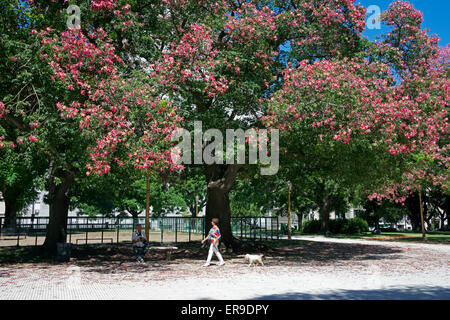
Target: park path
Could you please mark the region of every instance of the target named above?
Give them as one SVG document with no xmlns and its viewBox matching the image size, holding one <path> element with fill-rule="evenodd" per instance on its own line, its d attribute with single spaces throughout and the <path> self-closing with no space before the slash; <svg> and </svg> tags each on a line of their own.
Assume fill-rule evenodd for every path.
<svg viewBox="0 0 450 320">
<path fill-rule="evenodd" d="M 284 248 L 286 255 L 267 255 L 264 267 L 247 267 L 240 257 L 229 258 L 223 267 L 213 266 L 202 269 L 203 257 L 166 261 L 150 261 L 141 266 L 133 262 L 114 264 L 107 261 L 101 266 L 86 264 L 81 261 L 52 265 L 26 264 L 0 267 L 0 299 L 183 299 L 364 299 L 450 299 L 450 245 L 441 245 L 375 241 L 371 240 L 294 237 L 314 242 Z"/>
<path fill-rule="evenodd" d="M 292 236 L 292 240 L 300 240 L 320 242 L 333 243 L 353 244 L 374 245 L 390 247 L 409 248 L 417 248 L 431 250 L 441 252 L 444 254 L 450 254 L 450 244 L 431 244 L 421 243 L 393 241 L 388 241 L 372 240 L 362 239 L 340 238 L 333 238 L 321 236 Z"/>
</svg>

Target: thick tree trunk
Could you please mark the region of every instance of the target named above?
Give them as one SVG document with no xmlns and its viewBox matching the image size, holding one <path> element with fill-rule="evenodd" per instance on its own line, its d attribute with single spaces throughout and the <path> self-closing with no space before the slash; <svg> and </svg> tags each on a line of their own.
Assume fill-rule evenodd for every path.
<svg viewBox="0 0 450 320">
<path fill-rule="evenodd" d="M 298 214 L 297 212 L 298 225 L 298 229 L 296 230 L 301 231 L 302 229 L 303 219 L 303 215 L 302 213 Z"/>
<path fill-rule="evenodd" d="M 233 241 L 231 226 L 231 211 L 230 206 L 229 193 L 219 188 L 208 188 L 207 192 L 208 200 L 206 208 L 206 221 L 205 219 L 206 227 L 206 234 L 209 230 L 210 226 L 209 224 L 213 218 L 219 218 L 219 226 L 221 231 L 223 243 L 228 247 Z"/>
<path fill-rule="evenodd" d="M 54 181 L 53 175 L 51 175 L 49 183 L 49 194 L 50 210 L 49 223 L 47 227 L 46 238 L 42 248 L 47 252 L 52 254 L 56 252 L 56 244 L 59 242 L 66 242 L 67 232 L 67 222 L 70 200 L 67 193 L 74 180 L 74 173 L 66 171 L 59 174 L 58 177 L 62 182 L 57 186 Z"/>
<path fill-rule="evenodd" d="M 375 218 L 376 216 L 375 221 L 375 230 L 380 230 L 380 219 L 377 215 L 375 211 L 374 214 Z M 406 225 L 405 226 L 406 228 Z"/>
<path fill-rule="evenodd" d="M 419 199 L 417 192 L 410 197 L 406 200 L 405 205 L 406 205 L 408 209 L 410 214 L 408 215 L 410 219 L 412 227 L 413 232 L 421 232 L 420 206 Z"/>
<path fill-rule="evenodd" d="M 218 165 L 214 164 L 205 166 L 205 170 L 207 182 L 207 196 L 205 222 L 205 236 L 208 232 L 210 227 L 210 223 L 213 218 L 218 218 L 223 242 L 227 248 L 235 248 L 235 240 L 232 234 L 231 223 L 231 213 L 229 193 L 236 180 L 240 165 Z"/>
<path fill-rule="evenodd" d="M 67 228 L 67 221 L 69 206 L 69 200 L 67 196 L 64 195 L 55 197 L 50 206 L 50 212 L 49 223 L 47 227 L 46 239 L 43 245 L 46 251 L 53 252 L 56 250 L 56 243 L 61 242 L 66 242 Z"/>
<path fill-rule="evenodd" d="M 446 221 L 445 213 L 441 213 L 443 214 L 439 214 L 440 220 L 440 230 L 445 230 L 445 219 Z"/>
<path fill-rule="evenodd" d="M 16 229 L 17 210 L 16 209 L 14 205 L 14 201 L 10 201 L 7 197 L 4 197 L 5 207 L 5 217 L 4 228 L 8 229 L 12 231 Z"/>
<path fill-rule="evenodd" d="M 331 205 L 330 196 L 327 193 L 323 199 L 320 207 L 319 212 L 321 220 L 321 233 L 325 234 L 330 231 L 329 230 L 330 207 Z"/>
</svg>

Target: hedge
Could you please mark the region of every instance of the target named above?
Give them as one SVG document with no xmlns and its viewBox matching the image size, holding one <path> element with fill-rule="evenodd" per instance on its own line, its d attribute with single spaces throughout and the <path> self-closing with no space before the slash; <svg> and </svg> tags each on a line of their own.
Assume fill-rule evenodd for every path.
<svg viewBox="0 0 450 320">
<path fill-rule="evenodd" d="M 352 219 L 338 219 L 329 221 L 329 231 L 334 234 L 361 234 L 368 231 L 369 227 L 368 223 L 364 220 L 360 218 L 354 218 Z M 322 220 L 311 220 L 309 221 L 305 221 L 302 225 L 302 232 L 306 234 L 315 234 L 320 233 L 321 226 Z"/>
</svg>

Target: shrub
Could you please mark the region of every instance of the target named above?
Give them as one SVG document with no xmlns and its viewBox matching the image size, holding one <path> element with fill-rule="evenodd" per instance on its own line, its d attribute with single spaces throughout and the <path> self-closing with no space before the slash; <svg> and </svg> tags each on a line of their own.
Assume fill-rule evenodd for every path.
<svg viewBox="0 0 450 320">
<path fill-rule="evenodd" d="M 338 219 L 329 221 L 329 229 L 331 233 L 336 234 L 360 234 L 368 231 L 369 227 L 368 223 L 364 220 L 360 218 L 356 218 L 352 219 Z M 321 226 L 321 220 L 312 220 L 310 221 L 305 221 L 302 226 L 302 232 L 306 234 L 315 234 L 320 232 Z"/>
<path fill-rule="evenodd" d="M 341 231 L 347 228 L 346 227 L 347 220 L 343 219 L 337 219 L 333 220 L 330 220 L 329 223 L 329 231 L 334 234 L 340 234 L 344 233 Z"/>
<path fill-rule="evenodd" d="M 360 218 L 355 218 L 353 219 L 349 219 L 341 231 L 341 233 L 346 234 L 360 234 L 368 231 L 369 227 L 368 222 Z"/>
<path fill-rule="evenodd" d="M 308 234 L 312 234 L 319 233 L 321 228 L 321 221 L 319 220 L 311 220 L 303 222 L 302 227 L 302 232 Z"/>
</svg>

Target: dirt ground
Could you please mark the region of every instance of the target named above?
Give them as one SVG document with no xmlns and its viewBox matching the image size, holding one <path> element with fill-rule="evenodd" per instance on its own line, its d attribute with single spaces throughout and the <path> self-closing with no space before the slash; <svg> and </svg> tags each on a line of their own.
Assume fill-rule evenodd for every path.
<svg viewBox="0 0 450 320">
<path fill-rule="evenodd" d="M 74 244 L 86 244 L 86 237 L 88 244 L 99 244 L 104 243 L 108 244 L 122 242 L 131 242 L 131 238 L 132 230 L 120 230 L 118 235 L 116 231 L 97 232 L 89 232 L 86 236 L 86 232 L 80 232 L 69 234 L 67 237 L 67 241 Z M 177 233 L 169 231 L 164 231 L 161 239 L 161 232 L 150 232 L 150 241 L 160 242 L 161 240 L 168 243 L 181 242 L 196 241 L 200 241 L 203 235 L 191 233 L 191 234 L 179 232 Z M 32 236 L 21 235 L 18 242 L 18 236 L 14 235 L 3 235 L 0 238 L 0 247 L 5 247 L 16 246 L 19 242 L 19 246 L 26 246 L 43 245 L 46 235 Z"/>
<path fill-rule="evenodd" d="M 147 253 L 145 264 L 137 263 L 129 245 L 98 245 L 74 247 L 71 261 L 67 263 L 57 263 L 51 260 L 41 261 L 33 255 L 33 248 L 21 249 L 8 248 L 0 250 L 0 299 L 208 299 L 327 299 L 331 298 L 356 299 L 410 298 L 429 299 L 450 299 L 450 246 L 421 247 L 405 244 L 398 246 L 394 243 L 373 244 L 359 243 L 340 243 L 304 241 L 279 241 L 256 247 L 248 247 L 237 253 L 224 253 L 226 264 L 221 267 L 217 266 L 217 260 L 213 257 L 213 265 L 206 268 L 202 267 L 207 254 L 207 248 L 203 248 L 197 243 L 181 243 L 169 262 L 163 253 Z M 265 266 L 249 267 L 243 260 L 243 254 L 248 253 L 263 253 Z M 219 297 L 211 287 L 211 281 L 221 284 Z"/>
</svg>

